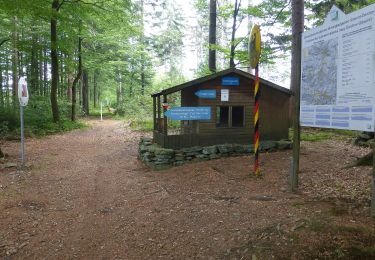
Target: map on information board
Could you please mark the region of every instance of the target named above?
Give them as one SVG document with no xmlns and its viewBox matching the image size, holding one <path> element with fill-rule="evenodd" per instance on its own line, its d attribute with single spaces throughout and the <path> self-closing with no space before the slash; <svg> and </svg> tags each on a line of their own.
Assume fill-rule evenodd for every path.
<svg viewBox="0 0 375 260">
<path fill-rule="evenodd" d="M 370 131 L 374 131 L 375 77 L 375 4 L 346 15 L 334 5 L 322 26 L 313 29 L 302 34 L 301 95 L 300 121 L 302 126 L 306 126 L 343 129 Z"/>
</svg>

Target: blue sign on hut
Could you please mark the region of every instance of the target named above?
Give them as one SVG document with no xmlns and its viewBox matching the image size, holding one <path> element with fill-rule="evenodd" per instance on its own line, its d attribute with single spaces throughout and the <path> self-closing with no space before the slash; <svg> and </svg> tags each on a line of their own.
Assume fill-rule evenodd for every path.
<svg viewBox="0 0 375 260">
<path fill-rule="evenodd" d="M 177 149 L 194 146 L 204 146 L 227 143 L 248 144 L 253 143 L 253 112 L 254 108 L 253 95 L 254 89 L 253 84 L 255 77 L 247 72 L 232 68 L 166 89 L 158 93 L 153 94 L 153 113 L 154 125 L 153 138 L 156 143 L 165 148 Z M 260 134 L 262 140 L 279 140 L 288 138 L 289 118 L 289 101 L 292 91 L 260 78 L 260 92 L 261 96 L 260 107 Z M 181 100 L 181 106 L 175 106 L 169 107 L 169 97 L 176 99 L 177 94 Z M 175 120 L 180 120 L 178 132 L 175 128 L 168 130 L 168 125 Z"/>
</svg>

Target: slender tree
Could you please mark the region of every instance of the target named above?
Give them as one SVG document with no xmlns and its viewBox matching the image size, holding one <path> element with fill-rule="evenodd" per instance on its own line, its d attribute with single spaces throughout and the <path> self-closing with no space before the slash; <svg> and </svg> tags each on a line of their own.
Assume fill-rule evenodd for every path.
<svg viewBox="0 0 375 260">
<path fill-rule="evenodd" d="M 299 67 L 301 47 L 301 43 L 300 38 L 302 33 L 304 29 L 304 1 L 298 0 L 292 0 L 292 39 L 291 62 L 291 81 L 290 88 L 294 93 L 299 86 L 299 77 L 297 68 Z M 292 114 L 295 109 L 295 100 L 292 95 L 290 110 Z"/>
<path fill-rule="evenodd" d="M 76 92 L 76 87 L 78 82 L 81 78 L 82 74 L 82 39 L 83 38 L 79 37 L 78 42 L 78 63 L 77 74 L 73 81 L 72 86 L 72 100 L 71 119 L 72 121 L 76 121 L 76 96 L 77 96 Z"/>
<path fill-rule="evenodd" d="M 208 59 L 209 69 L 212 73 L 216 71 L 216 44 L 216 18 L 217 14 L 216 9 L 216 0 L 210 0 L 210 4 L 209 7 L 210 11 L 209 22 L 209 55 Z"/>
<path fill-rule="evenodd" d="M 234 59 L 235 57 L 235 50 L 236 46 L 235 41 L 235 36 L 237 28 L 237 18 L 241 4 L 241 0 L 236 0 L 235 2 L 233 14 L 232 19 L 233 17 L 232 28 L 231 38 L 230 47 L 230 60 L 229 65 L 231 68 L 235 67 Z"/>
<path fill-rule="evenodd" d="M 52 15 L 50 23 L 51 23 L 51 36 L 50 34 L 51 40 L 51 93 L 50 95 L 52 111 L 53 119 L 54 122 L 59 122 L 60 118 L 57 100 L 57 94 L 59 79 L 59 67 L 58 69 L 59 64 L 58 60 L 57 43 L 57 13 L 61 6 L 58 0 L 53 0 L 52 5 Z"/>
</svg>

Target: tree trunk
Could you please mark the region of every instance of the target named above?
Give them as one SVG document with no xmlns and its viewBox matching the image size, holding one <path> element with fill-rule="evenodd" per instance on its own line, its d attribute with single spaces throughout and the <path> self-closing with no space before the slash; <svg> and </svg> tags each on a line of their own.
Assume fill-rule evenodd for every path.
<svg viewBox="0 0 375 260">
<path fill-rule="evenodd" d="M 233 15 L 233 20 L 231 37 L 231 41 L 230 56 L 230 62 L 229 64 L 230 68 L 234 68 L 235 66 L 234 59 L 235 53 L 235 49 L 236 47 L 234 43 L 236 31 L 237 27 L 236 29 L 237 18 L 241 2 L 242 1 L 238 2 L 238 0 L 236 0 L 235 3 Z"/>
<path fill-rule="evenodd" d="M 93 90 L 93 102 L 94 108 L 96 108 L 97 102 L 98 101 L 97 96 L 98 96 L 97 83 L 98 70 L 96 69 L 94 70 L 93 85 L 94 89 Z"/>
<path fill-rule="evenodd" d="M 6 70 L 5 78 L 6 82 L 5 83 L 6 95 L 5 93 L 6 103 L 6 107 L 9 108 L 10 106 L 10 94 L 9 77 L 9 61 L 8 56 L 5 56 L 6 60 L 4 61 L 6 62 L 5 65 L 5 72 Z"/>
<path fill-rule="evenodd" d="M 48 68 L 47 55 L 47 51 L 45 48 L 43 52 L 44 53 L 43 68 L 43 96 L 47 96 L 48 90 Z"/>
<path fill-rule="evenodd" d="M 299 83 L 300 79 L 297 71 L 298 66 L 300 66 L 299 62 L 298 54 L 301 50 L 301 46 L 298 39 L 303 31 L 304 29 L 304 1 L 298 0 L 292 0 L 292 39 L 291 62 L 291 77 L 290 90 L 294 92 L 299 87 Z M 295 110 L 295 100 L 294 96 L 291 96 L 290 103 L 290 110 L 289 114 L 291 119 L 293 118 L 293 114 Z M 291 122 L 292 124 L 292 119 Z"/>
<path fill-rule="evenodd" d="M 251 34 L 252 26 L 251 14 L 249 12 L 247 17 L 248 19 L 248 35 L 250 35 Z M 252 5 L 251 0 L 248 0 L 248 7 L 249 11 Z M 252 69 L 250 65 L 249 65 L 247 69 L 247 72 L 250 73 L 252 72 Z"/>
<path fill-rule="evenodd" d="M 50 95 L 52 111 L 53 119 L 54 122 L 58 122 L 60 120 L 57 99 L 57 94 L 59 79 L 58 57 L 57 48 L 57 22 L 56 13 L 58 12 L 59 4 L 59 0 L 53 0 L 52 5 L 52 12 L 53 12 L 51 20 L 51 93 Z"/>
<path fill-rule="evenodd" d="M 4 99 L 3 82 L 3 70 L 2 63 L 3 65 L 2 60 L 2 56 L 0 56 L 0 107 L 1 109 L 4 108 Z"/>
<path fill-rule="evenodd" d="M 2 151 L 0 146 L 0 158 L 3 158 L 4 157 L 4 153 Z"/>
<path fill-rule="evenodd" d="M 83 73 L 82 91 L 82 102 L 84 115 L 87 116 L 89 115 L 89 89 L 88 74 L 88 70 L 84 68 Z"/>
<path fill-rule="evenodd" d="M 39 69 L 39 79 L 38 81 L 39 83 L 38 89 L 38 93 L 41 97 L 43 94 L 43 59 L 44 61 L 43 52 L 43 48 L 40 48 L 39 52 L 38 53 L 39 57 L 38 59 L 39 65 L 38 63 Z M 39 41 L 42 46 L 42 39 L 41 37 Z"/>
<path fill-rule="evenodd" d="M 18 18 L 14 17 L 13 22 L 12 42 L 12 83 L 13 81 L 12 88 L 12 96 L 13 106 L 16 107 L 17 96 L 18 82 L 18 57 L 17 42 L 18 38 L 17 29 L 17 19 Z"/>
<path fill-rule="evenodd" d="M 76 121 L 76 88 L 77 82 L 81 79 L 82 71 L 82 57 L 81 53 L 82 39 L 83 38 L 79 37 L 78 44 L 78 70 L 77 75 L 74 79 L 72 85 L 72 104 L 71 119 L 72 121 Z"/>
<path fill-rule="evenodd" d="M 31 84 L 30 89 L 34 94 L 37 93 L 38 93 L 38 85 L 39 87 L 38 80 L 39 76 L 38 65 L 38 58 L 37 43 L 36 36 L 34 35 L 32 35 L 32 43 L 31 58 L 30 77 L 31 78 L 30 82 Z"/>
<path fill-rule="evenodd" d="M 68 76 L 67 81 L 67 92 L 66 94 L 69 101 L 72 102 L 72 86 L 74 81 L 74 77 L 71 71 L 70 70 L 69 68 L 67 71 Z"/>
<path fill-rule="evenodd" d="M 216 10 L 216 0 L 210 0 L 210 4 L 209 9 L 210 7 L 209 26 L 209 55 L 208 59 L 209 69 L 212 73 L 216 71 L 216 51 L 214 45 L 216 45 L 216 15 L 217 17 Z"/>
</svg>

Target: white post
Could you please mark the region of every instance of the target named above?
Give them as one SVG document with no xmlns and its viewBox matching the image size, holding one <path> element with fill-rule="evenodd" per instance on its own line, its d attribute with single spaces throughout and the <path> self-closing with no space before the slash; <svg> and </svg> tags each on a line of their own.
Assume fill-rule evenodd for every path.
<svg viewBox="0 0 375 260">
<path fill-rule="evenodd" d="M 103 121 L 103 112 L 102 101 L 101 104 L 101 121 Z"/>
</svg>

